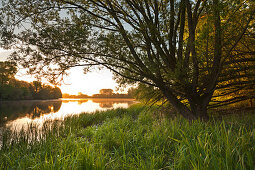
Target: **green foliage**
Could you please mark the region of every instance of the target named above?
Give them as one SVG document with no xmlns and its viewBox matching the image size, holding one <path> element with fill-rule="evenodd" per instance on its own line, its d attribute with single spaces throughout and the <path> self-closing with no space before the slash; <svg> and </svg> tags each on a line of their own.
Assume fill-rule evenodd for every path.
<svg viewBox="0 0 255 170">
<path fill-rule="evenodd" d="M 34 95 L 33 93 L 34 99 L 54 99 L 61 98 L 62 96 L 61 90 L 57 87 L 54 87 L 54 88 L 48 85 L 43 85 L 45 86 L 42 86 L 40 90 L 38 92 L 34 91 Z"/>
<path fill-rule="evenodd" d="M 113 90 L 111 89 L 101 89 L 100 92 L 100 94 L 105 95 L 112 95 L 113 94 Z"/>
<path fill-rule="evenodd" d="M 7 61 L 3 62 L 0 62 L 0 100 L 13 100 L 34 99 L 52 99 L 61 98 L 62 94 L 61 90 L 57 87 L 52 87 L 48 85 L 43 85 L 42 82 L 36 81 L 30 83 L 23 81 L 16 80 L 14 77 L 17 72 L 17 65 L 12 62 Z"/>
<path fill-rule="evenodd" d="M 134 97 L 136 99 L 140 101 L 141 101 L 149 103 L 154 103 L 159 101 L 163 101 L 163 103 L 165 99 L 166 100 L 164 96 L 161 91 L 157 88 L 153 87 L 143 84 L 139 84 L 137 87 L 132 89 L 132 94 Z"/>
<path fill-rule="evenodd" d="M 184 0 L 132 1 L 126 0 L 110 1 L 96 1 L 92 0 L 82 1 L 66 1 L 60 0 L 56 1 L 42 0 L 2 0 L 3 7 L 0 13 L 1 20 L 5 26 L 6 34 L 2 38 L 5 47 L 11 47 L 16 43 L 23 45 L 16 45 L 17 49 L 12 55 L 11 59 L 30 69 L 30 72 L 39 76 L 43 75 L 48 77 L 50 81 L 61 80 L 67 71 L 74 66 L 83 66 L 86 73 L 94 66 L 105 67 L 113 72 L 115 80 L 121 85 L 141 83 L 151 86 L 153 90 L 160 91 L 157 97 L 163 96 L 181 114 L 189 119 L 195 119 L 199 117 L 208 118 L 207 109 L 211 107 L 215 107 L 253 98 L 254 94 L 254 25 L 255 3 L 251 0 Z M 243 93 L 234 94 L 243 89 Z"/>
<path fill-rule="evenodd" d="M 30 91 L 26 88 L 22 87 L 18 88 L 20 87 L 15 87 L 8 85 L 10 86 L 2 86 L 0 90 L 0 95 L 2 100 L 18 100 L 27 99 L 31 99 L 32 95 Z"/>
<path fill-rule="evenodd" d="M 38 83 L 32 82 L 34 83 L 30 83 L 23 81 L 19 81 L 15 79 L 10 79 L 8 84 L 4 85 L 0 85 L 0 99 L 3 100 L 14 100 L 41 99 L 55 99 L 60 98 L 62 97 L 62 93 L 60 89 L 58 87 L 54 87 L 47 85 L 41 85 L 39 89 L 38 87 L 34 85 Z"/>
<path fill-rule="evenodd" d="M 15 63 L 13 62 L 6 61 L 4 62 L 0 62 L 0 86 L 7 84 L 10 79 L 14 77 L 14 76 L 17 72 L 17 68 Z"/>
<path fill-rule="evenodd" d="M 128 109 L 121 109 L 91 114 L 84 114 L 77 116 L 67 118 L 63 121 L 46 122 L 43 126 L 41 130 L 37 127 L 30 126 L 29 130 L 25 130 L 18 134 L 7 130 L 4 131 L 1 138 L 2 146 L 0 153 L 0 168 L 4 168 L 23 169 L 27 168 L 44 169 L 254 169 L 255 158 L 254 131 L 254 113 L 244 115 L 239 117 L 231 116 L 224 118 L 224 120 L 212 120 L 208 122 L 195 121 L 191 124 L 190 122 L 179 117 L 171 119 L 164 117 L 157 117 L 158 114 L 151 110 L 144 112 L 141 106 L 134 106 Z"/>
</svg>

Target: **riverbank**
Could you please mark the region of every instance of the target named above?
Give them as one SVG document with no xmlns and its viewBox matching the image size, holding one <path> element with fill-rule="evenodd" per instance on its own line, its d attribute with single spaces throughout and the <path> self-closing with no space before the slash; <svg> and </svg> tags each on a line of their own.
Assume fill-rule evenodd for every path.
<svg viewBox="0 0 255 170">
<path fill-rule="evenodd" d="M 119 109 L 102 112 L 97 112 L 93 114 L 83 114 L 67 118 L 63 121 L 47 121 L 40 130 L 31 124 L 28 131 L 23 131 L 19 134 L 6 130 L 3 134 L 1 139 L 2 145 L 0 152 L 0 169 L 65 169 L 139 169 L 202 169 L 254 169 L 255 161 L 255 122 L 254 111 L 237 116 L 227 116 L 222 120 L 212 120 L 208 122 L 204 122 L 196 121 L 191 124 L 182 118 L 173 116 L 169 117 L 164 113 L 152 108 L 148 109 L 143 109 L 142 105 L 135 105 L 127 109 Z"/>
</svg>

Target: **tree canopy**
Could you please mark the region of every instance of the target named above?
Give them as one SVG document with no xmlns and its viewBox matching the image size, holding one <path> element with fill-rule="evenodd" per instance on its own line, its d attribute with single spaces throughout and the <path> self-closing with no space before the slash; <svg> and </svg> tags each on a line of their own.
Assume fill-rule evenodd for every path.
<svg viewBox="0 0 255 170">
<path fill-rule="evenodd" d="M 49 85 L 42 85 L 38 88 L 36 88 L 35 83 L 29 83 L 24 81 L 20 81 L 12 78 L 13 79 L 7 80 L 9 81 L 8 84 L 0 84 L 0 100 L 34 100 L 57 99 L 62 97 L 62 93 L 60 89 L 57 87 L 53 87 Z"/>
<path fill-rule="evenodd" d="M 43 84 L 39 81 L 35 81 L 31 83 L 30 83 L 23 81 L 16 80 L 15 77 L 14 77 L 17 71 L 17 67 L 15 63 L 6 61 L 4 62 L 0 62 L 0 100 L 13 100 L 34 99 L 54 99 L 61 98 L 62 94 L 61 90 L 57 87 L 53 87 L 49 85 L 45 85 Z"/>
<path fill-rule="evenodd" d="M 100 92 L 100 94 L 107 95 L 112 95 L 113 94 L 113 90 L 111 89 L 101 89 Z"/>
<path fill-rule="evenodd" d="M 14 78 L 14 76 L 17 72 L 16 64 L 12 62 L 4 61 L 6 62 L 0 62 L 0 85 L 2 85 L 8 83 L 8 79 L 9 80 L 12 78 Z"/>
<path fill-rule="evenodd" d="M 118 83 L 123 84 L 142 83 L 160 92 L 163 97 L 183 116 L 190 119 L 201 118 L 208 118 L 207 112 L 208 108 L 252 98 L 254 94 L 254 55 L 255 51 L 254 44 L 254 26 L 255 2 L 251 0 L 149 0 L 144 1 L 132 0 L 21 0 L 4 0 L 1 12 L 3 32 L 1 44 L 5 47 L 15 46 L 20 49 L 12 54 L 12 59 L 29 68 L 31 72 L 46 76 L 51 76 L 51 81 L 56 80 L 59 75 L 63 75 L 70 67 L 83 66 L 86 73 L 94 65 L 106 67 L 113 72 Z M 241 90 L 246 91 L 238 96 L 232 95 Z"/>
</svg>

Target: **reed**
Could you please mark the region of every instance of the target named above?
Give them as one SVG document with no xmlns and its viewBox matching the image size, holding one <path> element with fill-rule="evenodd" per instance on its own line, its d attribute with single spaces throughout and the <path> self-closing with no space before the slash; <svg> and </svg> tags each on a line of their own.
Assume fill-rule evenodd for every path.
<svg viewBox="0 0 255 170">
<path fill-rule="evenodd" d="M 208 122 L 195 121 L 191 123 L 180 117 L 169 118 L 165 116 L 161 116 L 153 109 L 142 110 L 142 106 L 137 105 L 127 109 L 119 109 L 91 114 L 82 114 L 78 116 L 69 117 L 62 121 L 57 121 L 46 122 L 41 129 L 31 125 L 19 133 L 11 131 L 7 129 L 4 131 L 1 139 L 2 145 L 0 152 L 0 169 L 104 169 L 254 169 L 255 161 L 255 118 L 253 113 L 240 116 L 230 116 L 222 120 L 212 120 Z"/>
</svg>

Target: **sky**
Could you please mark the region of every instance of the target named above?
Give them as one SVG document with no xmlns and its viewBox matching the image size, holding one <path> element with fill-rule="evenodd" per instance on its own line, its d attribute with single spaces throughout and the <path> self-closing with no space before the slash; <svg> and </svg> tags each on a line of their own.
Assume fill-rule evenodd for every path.
<svg viewBox="0 0 255 170">
<path fill-rule="evenodd" d="M 112 73 L 108 70 L 104 69 L 104 70 L 90 72 L 85 75 L 81 67 L 79 68 L 72 68 L 68 77 L 64 80 L 63 85 L 59 86 L 62 92 L 62 93 L 77 94 L 81 92 L 84 94 L 90 95 L 99 93 L 100 89 L 108 88 L 112 89 L 116 92 L 121 93 L 126 93 L 128 89 L 122 89 L 122 91 L 118 91 L 115 89 L 119 86 L 118 85 L 112 78 L 113 77 Z M 16 79 L 31 82 L 35 80 L 31 75 L 27 75 L 25 69 L 19 69 L 19 70 L 15 77 Z M 0 48 L 0 61 L 5 61 L 7 58 L 13 51 Z M 0 2 L 0 8 L 1 6 L 1 0 Z"/>
<path fill-rule="evenodd" d="M 95 71 L 84 74 L 83 71 L 82 67 L 71 68 L 69 76 L 65 78 L 60 88 L 62 92 L 62 93 L 77 94 L 79 93 L 77 92 L 81 92 L 84 94 L 90 95 L 99 93 L 100 89 L 108 88 L 113 89 L 116 93 L 116 87 L 117 89 L 118 85 L 112 78 L 112 73 L 108 70 L 104 69 L 99 71 L 100 70 L 95 70 Z M 34 80 L 36 80 L 30 75 L 26 74 L 26 73 L 25 69 L 19 69 L 19 70 L 15 77 L 20 80 L 28 81 L 30 82 Z M 12 51 L 8 50 L 5 50 L 0 48 L 0 61 L 5 61 Z M 126 93 L 126 90 L 122 91 Z"/>
</svg>

